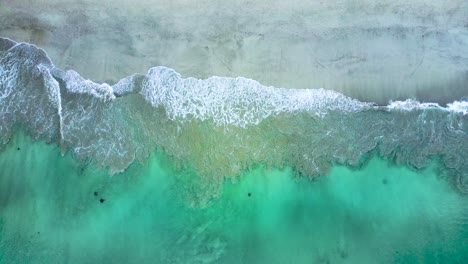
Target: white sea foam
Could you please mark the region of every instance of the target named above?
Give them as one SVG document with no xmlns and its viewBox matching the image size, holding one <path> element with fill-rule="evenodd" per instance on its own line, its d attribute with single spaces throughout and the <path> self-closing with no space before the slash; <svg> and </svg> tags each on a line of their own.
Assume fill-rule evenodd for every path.
<svg viewBox="0 0 468 264">
<path fill-rule="evenodd" d="M 264 119 L 281 113 L 306 112 L 321 117 L 332 111 L 352 112 L 361 111 L 374 108 L 374 104 L 361 102 L 334 91 L 322 89 L 294 89 L 278 88 L 263 86 L 257 81 L 245 78 L 212 77 L 202 80 L 194 78 L 183 78 L 175 70 L 162 66 L 151 68 L 146 75 L 133 75 L 125 78 L 112 86 L 105 83 L 101 84 L 86 80 L 73 70 L 63 72 L 57 69 L 51 64 L 35 66 L 44 76 L 48 91 L 59 112 L 60 110 L 60 87 L 55 78 L 61 79 L 69 93 L 90 95 L 105 102 L 114 100 L 118 96 L 124 96 L 130 93 L 139 93 L 154 107 L 164 107 L 170 119 L 176 119 L 181 121 L 193 119 L 205 120 L 212 119 L 217 125 L 224 125 L 231 124 L 243 127 L 259 124 Z M 16 43 L 3 58 L 0 67 L 0 101 L 9 96 L 15 88 L 15 81 L 18 77 L 18 68 L 10 67 L 12 63 L 21 60 L 23 65 L 36 61 L 36 57 L 49 59 L 44 51 L 33 45 L 22 43 Z M 391 102 L 386 106 L 377 108 L 393 111 L 409 111 L 433 108 L 464 114 L 468 114 L 468 101 L 456 101 L 443 108 L 436 103 L 422 103 L 412 99 L 402 101 Z M 32 57 L 26 60 L 22 57 L 25 52 Z"/>
<path fill-rule="evenodd" d="M 5 99 L 9 97 L 11 94 L 15 92 L 17 79 L 19 75 L 19 71 L 16 65 L 17 61 L 16 57 L 17 57 L 16 53 L 14 54 L 8 54 L 0 60 L 0 102 Z M 18 46 L 21 44 L 17 43 L 13 45 L 8 49 L 14 49 L 12 48 Z"/>
<path fill-rule="evenodd" d="M 262 85 L 256 81 L 240 77 L 236 78 L 212 77 L 205 80 L 201 80 L 194 78 L 181 78 L 180 74 L 169 68 L 163 67 L 155 67 L 150 70 L 143 81 L 141 92 L 145 99 L 155 107 L 163 106 L 171 119 L 192 117 L 202 120 L 212 118 L 218 125 L 233 124 L 243 127 L 257 124 L 269 116 L 285 112 L 306 111 L 321 116 L 331 110 L 352 111 L 358 111 L 369 108 L 372 104 L 360 102 L 333 91 L 322 89 L 291 89 L 268 87 Z"/>
<path fill-rule="evenodd" d="M 86 80 L 82 77 L 75 71 L 71 70 L 65 72 L 63 76 L 63 80 L 65 81 L 67 90 L 73 93 L 86 94 L 91 95 L 104 101 L 110 101 L 116 98 L 115 97 L 112 87 L 106 83 L 100 84 L 93 82 L 90 80 Z"/>
<path fill-rule="evenodd" d="M 15 77 L 18 75 L 14 73 L 9 73 L 11 72 L 0 64 L 0 102 L 5 99 L 7 98 L 14 92 L 15 86 L 14 87 Z"/>
<path fill-rule="evenodd" d="M 391 101 L 385 108 L 389 110 L 398 111 L 409 111 L 418 110 L 433 109 L 437 109 L 450 112 L 459 113 L 464 115 L 468 114 L 468 101 L 455 101 L 451 103 L 447 104 L 447 107 L 443 107 L 436 103 L 426 102 L 422 103 L 416 100 L 412 99 L 408 99 L 404 101 Z"/>
<path fill-rule="evenodd" d="M 215 76 L 203 80 L 190 77 L 184 78 L 174 70 L 163 66 L 159 66 L 150 69 L 144 77 L 140 75 L 132 75 L 121 80 L 113 86 L 106 84 L 100 84 L 84 79 L 74 71 L 67 71 L 63 76 L 68 91 L 75 93 L 85 93 L 106 101 L 113 100 L 117 96 L 139 91 L 153 107 L 163 106 L 170 118 L 182 121 L 193 118 L 201 120 L 212 119 L 217 125 L 224 125 L 231 124 L 243 127 L 259 124 L 263 120 L 271 116 L 287 112 L 307 112 L 322 117 L 330 111 L 357 112 L 372 108 L 376 104 L 361 102 L 334 91 L 322 89 L 289 89 L 264 86 L 254 80 L 241 77 L 236 78 L 220 77 Z M 383 108 L 391 111 L 406 111 L 421 110 L 433 108 L 465 114 L 468 114 L 468 103 L 463 101 L 456 101 L 444 108 L 436 103 L 422 103 L 413 99 L 408 99 L 404 101 L 393 101 Z M 137 82 L 140 77 L 142 79 L 141 83 Z"/>
<path fill-rule="evenodd" d="M 466 115 L 468 114 L 468 101 L 454 101 L 453 103 L 449 103 L 447 106 L 447 108 L 451 111 L 459 113 L 463 113 L 461 114 Z"/>
<path fill-rule="evenodd" d="M 137 79 L 142 76 L 138 74 L 135 74 L 128 77 L 122 79 L 112 86 L 113 91 L 116 96 L 122 96 L 126 94 L 130 93 L 136 90 L 137 88 Z"/>
<path fill-rule="evenodd" d="M 44 79 L 44 85 L 48 92 L 49 99 L 53 106 L 57 109 L 57 113 L 59 118 L 59 129 L 60 139 L 62 142 L 63 138 L 63 125 L 62 106 L 60 88 L 59 83 L 53 77 L 48 67 L 42 64 L 41 64 L 37 66 L 38 70 L 41 72 Z"/>
<path fill-rule="evenodd" d="M 412 99 L 408 99 L 404 101 L 390 101 L 389 105 L 385 107 L 389 110 L 396 110 L 407 111 L 420 110 L 430 108 L 436 108 L 443 109 L 439 104 L 435 103 L 422 103 L 416 100 Z"/>
</svg>

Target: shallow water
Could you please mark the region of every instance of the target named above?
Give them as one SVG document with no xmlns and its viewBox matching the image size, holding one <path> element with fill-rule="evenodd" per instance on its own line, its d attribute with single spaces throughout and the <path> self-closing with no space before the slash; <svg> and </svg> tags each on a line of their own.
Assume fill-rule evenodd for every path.
<svg viewBox="0 0 468 264">
<path fill-rule="evenodd" d="M 291 168 L 269 169 L 260 165 L 243 173 L 235 182 L 225 181 L 220 197 L 203 207 L 192 206 L 182 195 L 188 181 L 194 180 L 192 172 L 175 168 L 171 158 L 161 152 L 155 152 L 145 164 L 134 164 L 124 173 L 109 177 L 106 171 L 76 161 L 69 155 L 62 157 L 56 147 L 18 133 L 0 155 L 0 194 L 1 208 L 0 262 L 6 263 L 198 263 L 462 263 L 468 256 L 468 214 L 467 197 L 458 193 L 438 171 L 437 161 L 421 172 L 393 165 L 375 157 L 359 170 L 336 166 L 324 177 L 314 181 L 294 177 Z"/>
<path fill-rule="evenodd" d="M 0 0 L 0 79 L 0 263 L 456 263 L 465 263 L 468 258 L 468 35 L 467 1 L 348 1 L 229 1 L 143 0 L 136 4 L 127 0 L 106 1 Z"/>
</svg>

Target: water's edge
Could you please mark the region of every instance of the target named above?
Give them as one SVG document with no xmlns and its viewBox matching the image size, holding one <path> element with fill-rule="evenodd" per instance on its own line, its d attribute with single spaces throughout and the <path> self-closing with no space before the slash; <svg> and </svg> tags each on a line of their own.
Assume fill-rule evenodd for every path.
<svg viewBox="0 0 468 264">
<path fill-rule="evenodd" d="M 452 173 L 458 188 L 465 193 L 468 188 L 467 164 L 464 157 L 468 157 L 468 102 L 461 100 L 443 107 L 435 103 L 421 103 L 414 100 L 399 101 L 383 106 L 358 101 L 331 90 L 319 89 L 290 89 L 266 87 L 251 79 L 214 77 L 204 80 L 183 78 L 173 70 L 165 67 L 151 68 L 146 75 L 136 74 L 123 79 L 112 86 L 83 79 L 77 72 L 70 70 L 65 72 L 55 68 L 45 51 L 33 45 L 0 38 L 0 139 L 5 143 L 9 141 L 15 126 L 20 125 L 34 137 L 56 143 L 64 153 L 69 150 L 77 160 L 90 160 L 98 166 L 107 168 L 111 174 L 123 171 L 135 161 L 143 162 L 159 147 L 184 166 L 192 168 L 202 180 L 199 187 L 206 193 L 217 193 L 224 179 L 259 164 L 275 167 L 291 166 L 297 173 L 313 177 L 326 174 L 334 164 L 357 166 L 372 152 L 385 159 L 418 169 L 425 168 L 433 156 L 440 157 L 442 164 Z"/>
</svg>

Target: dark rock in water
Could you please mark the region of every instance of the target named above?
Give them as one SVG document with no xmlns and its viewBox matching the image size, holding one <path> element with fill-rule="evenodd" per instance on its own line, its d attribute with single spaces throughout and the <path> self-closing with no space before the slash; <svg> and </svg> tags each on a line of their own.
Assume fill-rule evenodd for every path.
<svg viewBox="0 0 468 264">
<path fill-rule="evenodd" d="M 252 194 L 249 192 L 248 195 L 250 198 Z"/>
<path fill-rule="evenodd" d="M 94 196 L 98 196 L 98 192 L 94 192 Z"/>
<path fill-rule="evenodd" d="M 17 150 L 19 151 L 20 149 L 18 146 Z"/>
<path fill-rule="evenodd" d="M 104 203 L 105 201 L 105 199 L 101 198 L 100 201 L 100 203 Z"/>
</svg>

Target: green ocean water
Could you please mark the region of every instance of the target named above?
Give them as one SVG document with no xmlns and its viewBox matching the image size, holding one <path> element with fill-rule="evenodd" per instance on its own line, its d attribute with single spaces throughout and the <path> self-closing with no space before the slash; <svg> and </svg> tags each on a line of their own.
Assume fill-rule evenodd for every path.
<svg viewBox="0 0 468 264">
<path fill-rule="evenodd" d="M 468 199 L 453 188 L 435 162 L 423 170 L 417 171 L 374 158 L 358 169 L 335 165 L 328 174 L 316 180 L 295 177 L 291 168 L 273 169 L 258 165 L 233 180 L 226 180 L 219 196 L 203 207 L 193 206 L 184 194 L 197 178 L 191 171 L 176 168 L 171 158 L 160 151 L 155 153 L 143 164 L 134 164 L 123 173 L 110 177 L 106 170 L 75 161 L 70 155 L 61 156 L 59 148 L 36 140 L 18 132 L 0 154 L 0 263 L 464 263 L 468 257 Z"/>
</svg>

